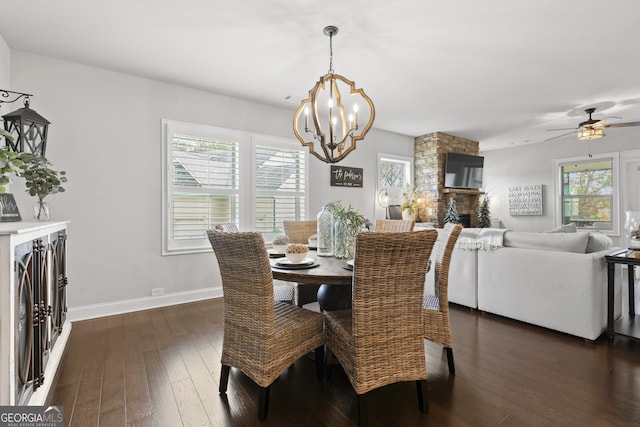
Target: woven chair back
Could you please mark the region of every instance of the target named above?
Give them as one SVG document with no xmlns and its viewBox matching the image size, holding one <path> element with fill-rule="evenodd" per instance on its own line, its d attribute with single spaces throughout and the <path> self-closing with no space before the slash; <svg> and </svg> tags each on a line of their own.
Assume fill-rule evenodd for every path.
<svg viewBox="0 0 640 427">
<path fill-rule="evenodd" d="M 248 336 L 235 338 L 258 343 L 274 333 L 275 328 L 274 311 L 274 289 L 271 268 L 267 251 L 261 234 L 253 232 L 219 232 L 209 230 L 208 237 L 218 262 L 222 281 L 224 299 L 225 337 L 242 332 Z"/>
<path fill-rule="evenodd" d="M 374 231 L 379 232 L 409 232 L 414 230 L 415 220 L 388 220 L 378 219 L 376 221 Z"/>
<path fill-rule="evenodd" d="M 385 383 L 395 382 L 404 379 L 415 379 L 426 373 L 424 362 L 422 304 L 423 290 L 428 261 L 438 233 L 434 229 L 403 233 L 382 233 L 374 232 L 358 234 L 354 267 L 352 315 L 356 370 L 360 379 L 354 387 L 359 394 L 363 390 L 375 388 Z"/>
<path fill-rule="evenodd" d="M 448 310 L 448 280 L 451 257 L 456 243 L 462 229 L 462 225 L 458 224 L 446 223 L 439 237 L 440 242 L 437 246 L 435 260 L 436 260 L 434 280 L 434 289 L 436 297 L 438 298 L 440 310 Z"/>
<path fill-rule="evenodd" d="M 308 244 L 308 238 L 317 233 L 317 220 L 309 220 L 307 221 L 283 221 L 283 229 L 284 233 L 289 239 L 289 243 L 297 243 Z"/>
</svg>

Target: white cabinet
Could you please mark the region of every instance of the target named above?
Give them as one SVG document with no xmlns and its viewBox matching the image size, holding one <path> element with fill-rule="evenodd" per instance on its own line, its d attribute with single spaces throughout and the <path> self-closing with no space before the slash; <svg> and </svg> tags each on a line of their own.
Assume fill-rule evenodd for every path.
<svg viewBox="0 0 640 427">
<path fill-rule="evenodd" d="M 17 222 L 13 223 L 0 223 L 0 405 L 43 405 L 51 388 L 56 371 L 61 363 L 62 357 L 71 329 L 71 323 L 65 323 L 67 309 L 66 302 L 66 287 L 67 283 L 66 266 L 67 222 Z"/>
</svg>

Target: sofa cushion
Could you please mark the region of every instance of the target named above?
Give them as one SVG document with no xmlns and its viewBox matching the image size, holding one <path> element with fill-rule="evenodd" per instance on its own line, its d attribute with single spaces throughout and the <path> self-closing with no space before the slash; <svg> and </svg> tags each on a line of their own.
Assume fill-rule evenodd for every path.
<svg viewBox="0 0 640 427">
<path fill-rule="evenodd" d="M 587 253 L 597 252 L 611 248 L 613 244 L 612 239 L 608 236 L 602 233 L 597 232 L 595 233 L 589 233 L 589 237 L 586 250 Z"/>
<path fill-rule="evenodd" d="M 545 231 L 547 233 L 573 233 L 577 232 L 577 228 L 575 223 L 571 223 L 567 224 L 561 225 L 552 229 Z"/>
<path fill-rule="evenodd" d="M 526 232 L 508 231 L 504 233 L 504 246 L 531 249 L 571 252 L 578 253 L 585 253 L 590 234 L 581 232 L 571 233 L 548 233 Z"/>
</svg>

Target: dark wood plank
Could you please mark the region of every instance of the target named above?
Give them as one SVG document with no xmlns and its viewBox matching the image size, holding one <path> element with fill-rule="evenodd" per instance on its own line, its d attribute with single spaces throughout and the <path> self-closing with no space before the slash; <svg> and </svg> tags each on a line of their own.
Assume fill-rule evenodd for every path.
<svg viewBox="0 0 640 427">
<path fill-rule="evenodd" d="M 291 426 L 357 426 L 356 395 L 340 367 L 334 369 L 329 380 L 316 380 L 313 361 L 306 357 L 295 362 L 272 386 L 269 416 L 263 424 L 257 420 L 258 386 L 236 369 L 231 369 L 228 391 L 222 396 L 217 394 L 223 333 L 223 300 L 214 299 L 75 323 L 51 402 L 64 405 L 67 425 L 140 425 Z M 440 346 L 426 342 L 429 414 L 418 412 L 415 383 L 394 384 L 372 391 L 369 396 L 370 426 L 421 425 L 474 426 L 617 426 L 640 425 L 640 342 L 617 337 L 613 346 L 608 346 L 606 336 L 592 342 L 492 315 L 452 305 L 451 316 L 455 344 L 456 376 L 449 375 L 445 353 Z"/>
</svg>

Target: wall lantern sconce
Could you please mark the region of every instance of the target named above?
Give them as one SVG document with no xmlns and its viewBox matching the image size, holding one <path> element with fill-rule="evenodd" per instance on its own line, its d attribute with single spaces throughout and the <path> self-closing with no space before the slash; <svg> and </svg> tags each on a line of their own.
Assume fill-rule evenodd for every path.
<svg viewBox="0 0 640 427">
<path fill-rule="evenodd" d="M 334 26 L 326 26 L 323 33 L 330 38 L 330 61 L 328 73 L 322 76 L 313 88 L 309 92 L 309 97 L 302 101 L 295 113 L 293 121 L 293 132 L 302 145 L 308 147 L 311 154 L 326 163 L 335 163 L 340 161 L 356 148 L 356 142 L 363 139 L 372 126 L 375 116 L 375 109 L 371 100 L 365 93 L 363 89 L 357 89 L 354 82 L 334 73 L 333 64 L 332 37 L 338 33 L 338 28 Z M 321 146 L 316 148 L 316 142 Z"/>
<path fill-rule="evenodd" d="M 10 150 L 17 152 L 26 152 L 45 157 L 49 121 L 33 110 L 29 106 L 29 101 L 31 94 L 10 91 L 0 89 L 0 103 L 12 103 L 24 97 L 24 107 L 2 116 L 5 130 L 15 138 L 11 141 L 5 137 L 6 145 Z"/>
</svg>

